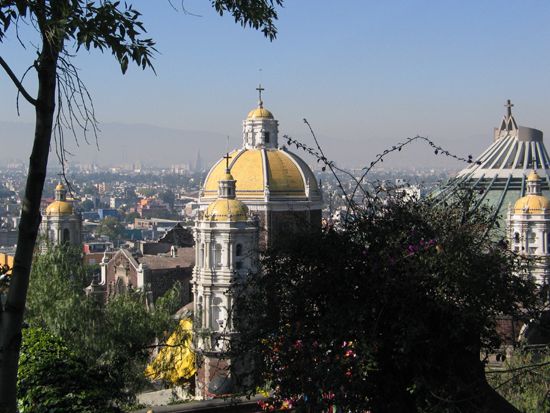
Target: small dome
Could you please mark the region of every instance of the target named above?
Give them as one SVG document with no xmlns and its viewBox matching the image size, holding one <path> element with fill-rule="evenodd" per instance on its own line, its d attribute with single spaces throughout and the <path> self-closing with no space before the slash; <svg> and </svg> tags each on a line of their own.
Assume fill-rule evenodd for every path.
<svg viewBox="0 0 550 413">
<path fill-rule="evenodd" d="M 274 117 L 272 113 L 268 110 L 262 107 L 258 107 L 250 111 L 247 117 L 247 119 L 274 119 Z"/>
<path fill-rule="evenodd" d="M 550 213 L 550 200 L 544 196 L 531 194 L 523 197 L 517 200 L 514 206 L 514 213 L 519 214 L 525 213 L 528 214 L 541 214 L 547 211 Z"/>
<path fill-rule="evenodd" d="M 234 177 L 231 175 L 232 174 L 227 172 L 221 179 L 222 180 L 228 181 L 230 180 L 234 180 Z"/>
<path fill-rule="evenodd" d="M 69 215 L 73 214 L 73 206 L 71 202 L 63 201 L 53 201 L 46 209 L 46 215 Z"/>
<path fill-rule="evenodd" d="M 65 188 L 63 184 L 59 183 L 55 188 L 56 191 L 60 191 L 65 190 Z"/>
<path fill-rule="evenodd" d="M 246 221 L 248 218 L 248 207 L 238 199 L 219 198 L 207 207 L 204 218 L 209 221 Z"/>
<path fill-rule="evenodd" d="M 541 179 L 540 177 L 534 169 L 529 175 L 527 178 L 528 183 L 529 182 L 533 182 L 538 181 Z"/>
</svg>

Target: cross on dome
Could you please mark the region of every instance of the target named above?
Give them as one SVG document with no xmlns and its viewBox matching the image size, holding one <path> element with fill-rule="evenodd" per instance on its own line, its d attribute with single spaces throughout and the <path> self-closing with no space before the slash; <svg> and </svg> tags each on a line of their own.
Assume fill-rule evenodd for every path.
<svg viewBox="0 0 550 413">
<path fill-rule="evenodd" d="M 259 84 L 259 86 L 255 89 L 258 91 L 259 95 L 259 99 L 258 104 L 260 108 L 263 108 L 262 91 L 266 90 Z"/>
<path fill-rule="evenodd" d="M 231 155 L 230 157 L 229 153 L 225 153 L 227 154 L 223 157 L 226 161 L 226 173 L 229 173 L 230 172 L 229 163 L 230 158 L 231 160 Z"/>
<path fill-rule="evenodd" d="M 504 105 L 507 109 L 507 116 L 509 119 L 512 115 L 512 106 L 513 108 L 514 104 L 512 104 L 510 99 L 508 99 L 506 104 Z"/>
</svg>

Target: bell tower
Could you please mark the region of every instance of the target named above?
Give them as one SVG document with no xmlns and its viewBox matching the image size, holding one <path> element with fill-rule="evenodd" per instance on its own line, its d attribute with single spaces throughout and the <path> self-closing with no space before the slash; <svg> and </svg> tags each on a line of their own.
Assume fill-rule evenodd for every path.
<svg viewBox="0 0 550 413">
<path fill-rule="evenodd" d="M 246 205 L 236 198 L 236 182 L 229 170 L 229 156 L 225 156 L 226 168 L 225 175 L 219 181 L 218 197 L 196 220 L 194 232 L 196 251 L 196 260 L 192 282 L 194 301 L 194 333 L 197 362 L 196 395 L 202 399 L 206 399 L 235 392 L 234 384 L 229 371 L 231 361 L 225 354 L 232 336 L 238 333 L 233 329 L 232 318 L 233 298 L 231 288 L 235 282 L 256 272 L 258 257 L 258 223 L 250 216 Z"/>
</svg>

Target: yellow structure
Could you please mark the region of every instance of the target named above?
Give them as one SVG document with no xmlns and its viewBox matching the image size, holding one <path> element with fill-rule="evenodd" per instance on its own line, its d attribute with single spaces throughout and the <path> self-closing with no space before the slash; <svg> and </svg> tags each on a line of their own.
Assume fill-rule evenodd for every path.
<svg viewBox="0 0 550 413">
<path fill-rule="evenodd" d="M 262 107 L 258 107 L 258 108 L 251 110 L 248 114 L 247 119 L 274 119 L 274 117 L 272 113 L 268 110 Z"/>
<path fill-rule="evenodd" d="M 550 200 L 538 192 L 536 193 L 530 193 L 527 195 L 518 199 L 514 205 L 514 212 L 518 214 L 520 213 L 529 214 L 540 214 L 546 211 L 550 212 Z M 529 175 L 527 179 L 528 185 L 540 182 L 540 178 L 538 174 L 533 170 Z"/>
<path fill-rule="evenodd" d="M 286 199 L 290 198 L 307 199 L 306 186 L 309 186 L 308 191 L 318 192 L 317 182 L 312 172 L 302 160 L 289 152 L 278 149 L 247 149 L 243 148 L 229 154 L 230 167 L 232 175 L 238 183 L 236 196 L 242 200 L 264 198 L 267 189 L 271 198 L 281 198 Z M 225 171 L 225 163 L 223 158 L 211 168 L 204 184 L 203 199 L 213 198 L 217 197 L 218 182 L 224 179 Z"/>
<path fill-rule="evenodd" d="M 81 224 L 82 226 L 81 218 L 73 206 L 73 202 L 67 198 L 67 191 L 62 183 L 58 183 L 55 189 L 55 200 L 45 209 L 41 226 L 41 234 L 53 244 L 69 243 L 73 245 L 81 245 Z"/>
<path fill-rule="evenodd" d="M 71 202 L 65 201 L 53 201 L 46 209 L 46 214 L 49 215 L 69 215 L 73 214 L 73 207 Z"/>
<path fill-rule="evenodd" d="M 164 380 L 176 384 L 189 379 L 193 377 L 196 371 L 195 364 L 195 356 L 192 347 L 192 321 L 189 319 L 184 319 L 179 322 L 178 328 L 172 333 L 166 342 L 166 346 L 161 349 L 153 361 L 146 367 L 145 374 L 150 380 Z"/>
<path fill-rule="evenodd" d="M 47 207 L 45 212 L 47 216 L 56 215 L 72 215 L 74 211 L 73 208 L 72 202 L 69 202 L 66 197 L 66 190 L 63 184 L 58 183 L 55 189 L 55 200 Z"/>
<path fill-rule="evenodd" d="M 220 198 L 209 205 L 205 213 L 204 218 L 211 221 L 246 221 L 248 218 L 248 207 L 237 199 L 228 199 Z"/>
<path fill-rule="evenodd" d="M 0 266 L 8 265 L 7 266 L 11 269 L 6 273 L 11 275 L 14 262 L 14 257 L 15 256 L 4 253 L 0 253 Z"/>
</svg>

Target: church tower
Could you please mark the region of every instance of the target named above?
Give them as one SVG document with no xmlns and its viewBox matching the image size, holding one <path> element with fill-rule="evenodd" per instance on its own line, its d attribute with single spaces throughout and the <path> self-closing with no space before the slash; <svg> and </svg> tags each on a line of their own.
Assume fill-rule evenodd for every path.
<svg viewBox="0 0 550 413">
<path fill-rule="evenodd" d="M 533 259 L 533 264 L 530 273 L 539 287 L 550 283 L 550 200 L 541 194 L 541 178 L 534 169 L 527 178 L 527 195 L 518 199 L 513 206 L 509 208 L 507 220 L 508 239 L 512 250 Z"/>
<path fill-rule="evenodd" d="M 231 312 L 233 299 L 230 289 L 234 282 L 257 272 L 258 248 L 258 222 L 250 217 L 248 207 L 236 197 L 236 182 L 229 170 L 229 156 L 226 156 L 226 168 L 224 176 L 220 177 L 218 187 L 218 198 L 209 205 L 197 218 L 194 230 L 196 259 L 192 282 L 194 301 L 194 329 L 195 345 L 198 368 L 196 378 L 196 396 L 205 399 L 234 392 L 233 382 L 229 372 L 230 360 L 224 357 L 224 353 L 232 336 L 236 333 L 233 328 Z"/>
<path fill-rule="evenodd" d="M 79 214 L 75 212 L 72 202 L 67 200 L 67 191 L 63 184 L 59 183 L 55 189 L 55 200 L 46 208 L 41 225 L 41 233 L 48 239 L 50 243 L 57 245 L 64 243 L 75 245 L 81 245 L 82 242 L 81 233 L 82 222 Z"/>
</svg>

